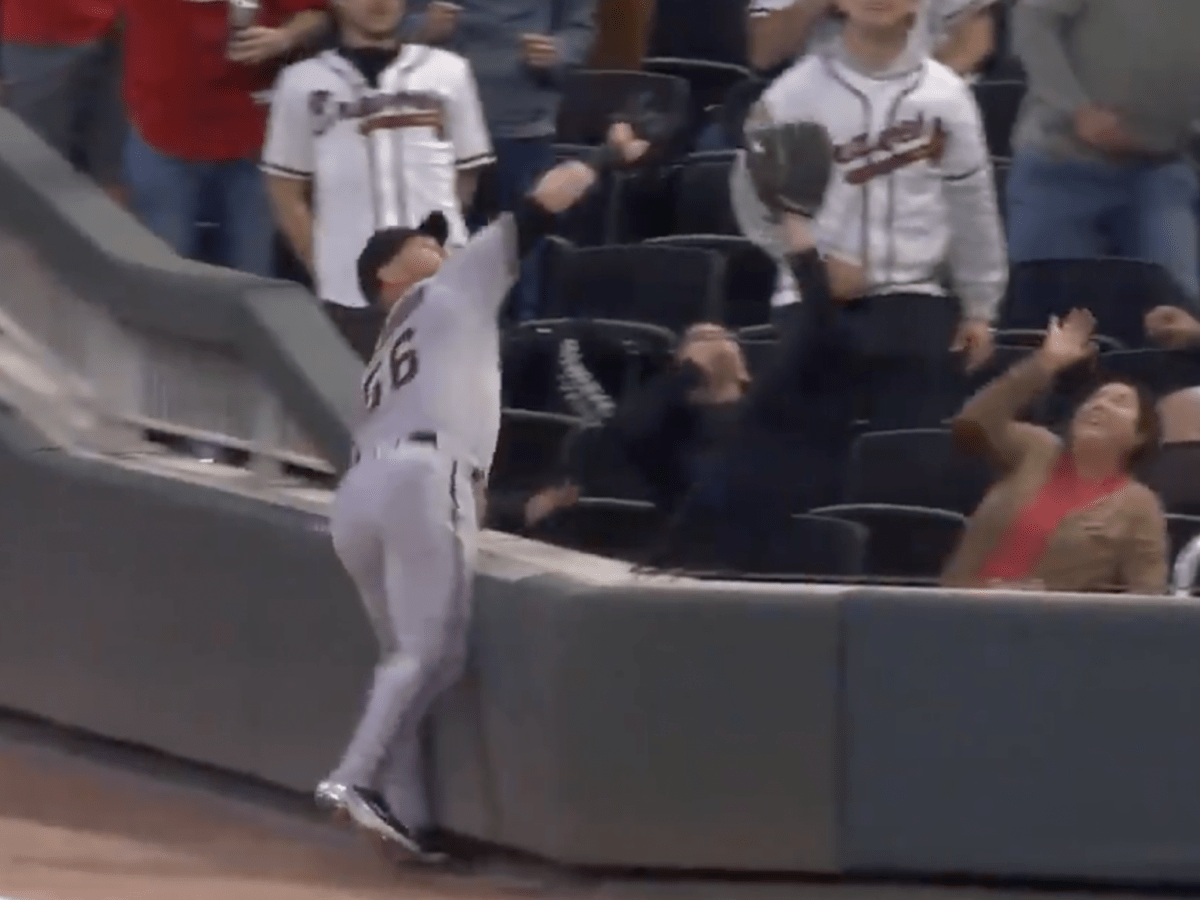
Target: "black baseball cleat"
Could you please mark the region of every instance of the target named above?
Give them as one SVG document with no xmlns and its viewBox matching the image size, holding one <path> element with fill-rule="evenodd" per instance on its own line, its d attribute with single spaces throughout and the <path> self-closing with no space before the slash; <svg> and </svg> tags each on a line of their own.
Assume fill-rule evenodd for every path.
<svg viewBox="0 0 1200 900">
<path fill-rule="evenodd" d="M 324 782 L 317 787 L 316 798 L 319 805 L 343 813 L 359 827 L 397 846 L 416 861 L 431 864 L 443 862 L 447 857 L 439 848 L 431 832 L 424 832 L 409 828 L 398 820 L 382 796 L 372 790 L 356 786 Z"/>
</svg>

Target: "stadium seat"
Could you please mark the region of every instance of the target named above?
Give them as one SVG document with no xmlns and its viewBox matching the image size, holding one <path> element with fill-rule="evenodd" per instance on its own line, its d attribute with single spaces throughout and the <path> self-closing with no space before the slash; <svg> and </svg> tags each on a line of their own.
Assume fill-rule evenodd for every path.
<svg viewBox="0 0 1200 900">
<path fill-rule="evenodd" d="M 724 280 L 724 260 L 719 254 L 700 249 L 657 246 L 642 244 L 572 249 L 563 247 L 551 267 L 547 317 L 555 319 L 576 318 L 637 322 L 660 326 L 678 334 L 695 322 L 723 320 L 722 291 Z"/>
<path fill-rule="evenodd" d="M 770 82 L 761 79 L 753 78 L 741 82 L 734 86 L 723 99 L 721 107 L 716 115 L 725 141 L 730 147 L 740 147 L 742 143 L 744 124 L 750 110 Z"/>
<path fill-rule="evenodd" d="M 1162 349 L 1144 349 L 1105 353 L 1099 358 L 1098 363 L 1102 372 L 1126 378 L 1143 385 L 1159 397 L 1184 389 L 1200 385 L 1200 357 L 1190 352 L 1174 352 Z"/>
<path fill-rule="evenodd" d="M 1084 306 L 1096 316 L 1098 333 L 1117 339 L 1128 348 L 1145 347 L 1144 316 L 1150 309 L 1162 305 L 1188 306 L 1186 299 L 1167 271 L 1157 264 L 1122 258 L 1043 260 L 1019 263 L 1012 267 L 1007 300 L 1001 315 L 1000 327 L 1007 329 L 1042 329 L 1052 315 L 1065 316 L 1073 307 Z"/>
<path fill-rule="evenodd" d="M 994 474 L 984 461 L 955 449 L 950 431 L 939 429 L 916 429 L 865 433 L 860 436 L 851 448 L 845 496 L 846 503 L 931 507 L 967 514 L 973 513 L 994 479 Z"/>
<path fill-rule="evenodd" d="M 643 71 L 683 78 L 688 83 L 691 106 L 689 117 L 689 130 L 692 137 L 710 119 L 709 112 L 718 108 L 729 91 L 736 85 L 751 78 L 751 71 L 744 66 L 695 58 L 665 57 L 656 56 L 643 59 Z"/>
<path fill-rule="evenodd" d="M 866 528 L 851 521 L 800 514 L 760 529 L 762 539 L 737 540 L 744 532 L 733 533 L 724 519 L 693 517 L 672 526 L 665 548 L 654 558 L 654 563 L 664 568 L 683 569 L 696 574 L 810 577 L 852 577 L 862 573 L 868 537 Z"/>
<path fill-rule="evenodd" d="M 1027 89 L 1025 83 L 1017 80 L 985 80 L 974 83 L 973 90 L 980 108 L 988 147 L 992 156 L 1007 157 L 1011 156 L 1011 136 L 1021 102 Z"/>
<path fill-rule="evenodd" d="M 676 178 L 673 234 L 713 234 L 742 236 L 731 206 L 729 186 L 730 171 L 735 154 L 730 151 L 693 154 L 681 162 Z"/>
<path fill-rule="evenodd" d="M 950 555 L 956 547 L 966 522 L 964 515 L 948 511 L 922 507 L 884 504 L 842 504 L 809 510 L 811 515 L 855 522 L 866 527 L 869 534 L 865 573 L 875 577 L 921 583 L 929 583 L 937 579 Z"/>
<path fill-rule="evenodd" d="M 1041 346 L 1045 339 L 1046 332 L 1044 328 L 1002 328 L 995 331 L 994 339 L 997 345 L 1027 348 L 1033 349 Z M 1092 339 L 1099 351 L 1103 353 L 1124 350 L 1125 346 L 1120 340 L 1101 334 L 1096 334 Z"/>
<path fill-rule="evenodd" d="M 500 432 L 489 478 L 489 488 L 501 490 L 532 490 L 543 486 L 561 474 L 564 442 L 571 433 L 582 425 L 577 418 L 565 415 L 527 410 L 504 409 L 502 413 Z"/>
<path fill-rule="evenodd" d="M 611 558 L 640 562 L 647 550 L 659 540 L 664 526 L 663 516 L 652 504 L 642 501 L 608 498 L 582 498 L 574 504 L 556 511 L 529 530 L 528 536 L 552 544 Z"/>
<path fill-rule="evenodd" d="M 613 115 L 627 106 L 630 101 L 638 98 L 654 109 L 679 122 L 686 121 L 690 110 L 689 86 L 686 80 L 674 76 L 635 71 L 583 70 L 573 72 L 567 76 L 559 109 L 556 137 L 563 144 L 597 145 L 604 142 Z"/>
<path fill-rule="evenodd" d="M 1179 514 L 1168 514 L 1166 518 L 1170 545 L 1170 554 L 1169 558 L 1172 562 L 1192 539 L 1200 535 L 1200 516 L 1195 516 Z"/>
<path fill-rule="evenodd" d="M 1200 463 L 1200 442 L 1178 442 L 1164 445 L 1159 451 L 1140 471 L 1141 481 L 1159 494 L 1167 513 L 1200 516 Z"/>
<path fill-rule="evenodd" d="M 747 367 L 752 378 L 760 377 L 770 366 L 778 350 L 778 341 L 769 339 L 761 339 L 755 340 L 741 339 L 739 343 L 746 360 Z"/>
<path fill-rule="evenodd" d="M 566 446 L 566 467 L 585 497 L 606 497 L 618 499 L 649 500 L 650 493 L 641 476 L 628 462 L 621 447 L 613 438 L 612 431 L 598 424 L 581 429 L 570 437 Z"/>
<path fill-rule="evenodd" d="M 725 261 L 725 277 L 723 293 L 726 326 L 735 329 L 768 323 L 771 312 L 770 302 L 774 293 L 778 274 L 778 266 L 763 250 L 744 237 L 729 235 L 679 234 L 652 239 L 648 243 L 665 246 L 692 247 L 720 253 Z"/>
</svg>

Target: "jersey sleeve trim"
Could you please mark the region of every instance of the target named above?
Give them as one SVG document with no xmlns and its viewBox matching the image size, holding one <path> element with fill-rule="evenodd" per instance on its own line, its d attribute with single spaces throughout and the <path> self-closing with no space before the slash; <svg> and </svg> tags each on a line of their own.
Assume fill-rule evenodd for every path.
<svg viewBox="0 0 1200 900">
<path fill-rule="evenodd" d="M 456 168 L 462 170 L 476 168 L 493 163 L 497 160 L 493 152 L 486 152 L 477 154 L 456 160 L 455 164 Z"/>
<path fill-rule="evenodd" d="M 264 161 L 260 163 L 260 169 L 267 174 L 272 175 L 299 180 L 307 180 L 312 178 L 313 173 L 310 171 L 305 171 L 284 166 L 274 163 Z"/>
</svg>

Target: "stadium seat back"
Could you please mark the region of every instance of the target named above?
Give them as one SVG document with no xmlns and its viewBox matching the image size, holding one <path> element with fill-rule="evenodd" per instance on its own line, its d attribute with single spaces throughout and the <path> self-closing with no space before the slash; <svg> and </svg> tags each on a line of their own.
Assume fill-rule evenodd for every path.
<svg viewBox="0 0 1200 900">
<path fill-rule="evenodd" d="M 844 504 L 811 510 L 810 514 L 854 522 L 866 527 L 869 534 L 865 571 L 868 575 L 891 579 L 901 579 L 918 583 L 931 583 L 937 579 L 958 542 L 966 523 L 965 516 L 950 511 L 919 507 L 882 504 Z"/>
<path fill-rule="evenodd" d="M 598 145 L 604 143 L 613 115 L 626 107 L 631 101 L 639 99 L 649 107 L 679 123 L 685 122 L 690 114 L 690 95 L 687 81 L 679 77 L 648 72 L 582 69 L 567 76 L 558 115 L 556 139 L 565 144 Z"/>
<path fill-rule="evenodd" d="M 545 542 L 610 558 L 638 562 L 660 537 L 664 524 L 663 515 L 649 502 L 611 498 L 581 498 L 577 503 L 557 511 L 529 530 L 529 536 Z"/>
<path fill-rule="evenodd" d="M 742 236 L 731 206 L 729 183 L 734 153 L 719 151 L 711 153 L 695 154 L 682 161 L 676 183 L 674 234 L 709 234 Z"/>
<path fill-rule="evenodd" d="M 770 321 L 772 299 L 778 278 L 778 267 L 767 253 L 744 237 L 728 235 L 680 234 L 653 239 L 651 242 L 663 246 L 692 247 L 720 253 L 725 261 L 725 274 L 723 298 L 726 325 L 734 329 L 764 324 Z"/>
<path fill-rule="evenodd" d="M 724 278 L 724 259 L 718 254 L 703 249 L 668 247 L 641 244 L 575 249 L 561 254 L 553 269 L 553 282 L 548 303 L 552 317 L 618 320 L 658 325 L 677 333 L 700 321 L 722 321 L 722 289 Z"/>
<path fill-rule="evenodd" d="M 1188 306 L 1186 299 L 1167 271 L 1157 264 L 1122 258 L 1042 260 L 1019 263 L 1012 267 L 1009 285 L 1009 295 L 1002 312 L 1000 325 L 1004 328 L 1043 329 L 1051 316 L 1065 316 L 1074 307 L 1086 307 L 1096 316 L 1098 333 L 1115 338 L 1128 348 L 1145 347 L 1144 316 L 1150 309 L 1162 305 Z"/>
<path fill-rule="evenodd" d="M 848 504 L 886 504 L 916 507 L 931 507 L 966 514 L 973 513 L 994 479 L 994 474 L 983 460 L 956 450 L 950 431 L 942 429 L 916 429 L 865 433 L 856 440 L 851 450 L 845 499 Z"/>
<path fill-rule="evenodd" d="M 1142 468 L 1140 475 L 1143 482 L 1158 493 L 1167 512 L 1200 517 L 1200 442 L 1180 442 L 1167 444 Z"/>
<path fill-rule="evenodd" d="M 496 450 L 489 476 L 489 487 L 504 490 L 530 490 L 542 487 L 561 474 L 564 445 L 569 435 L 580 427 L 581 423 L 577 418 L 560 414 L 525 410 L 506 409 L 502 411 L 501 425 Z"/>
</svg>

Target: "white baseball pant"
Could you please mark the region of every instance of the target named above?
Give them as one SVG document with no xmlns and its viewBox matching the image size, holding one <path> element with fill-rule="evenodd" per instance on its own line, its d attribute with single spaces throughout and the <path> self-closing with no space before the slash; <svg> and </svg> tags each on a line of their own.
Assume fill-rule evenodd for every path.
<svg viewBox="0 0 1200 900">
<path fill-rule="evenodd" d="M 420 735 L 422 724 L 437 697 L 460 676 L 465 662 L 473 575 L 477 544 L 477 524 L 470 468 L 432 445 L 409 442 L 358 462 L 346 476 L 334 499 L 330 528 L 336 552 L 359 592 L 380 645 L 380 657 L 365 709 L 341 761 L 329 778 L 334 782 L 379 790 L 403 825 L 417 830 L 431 824 Z"/>
</svg>

